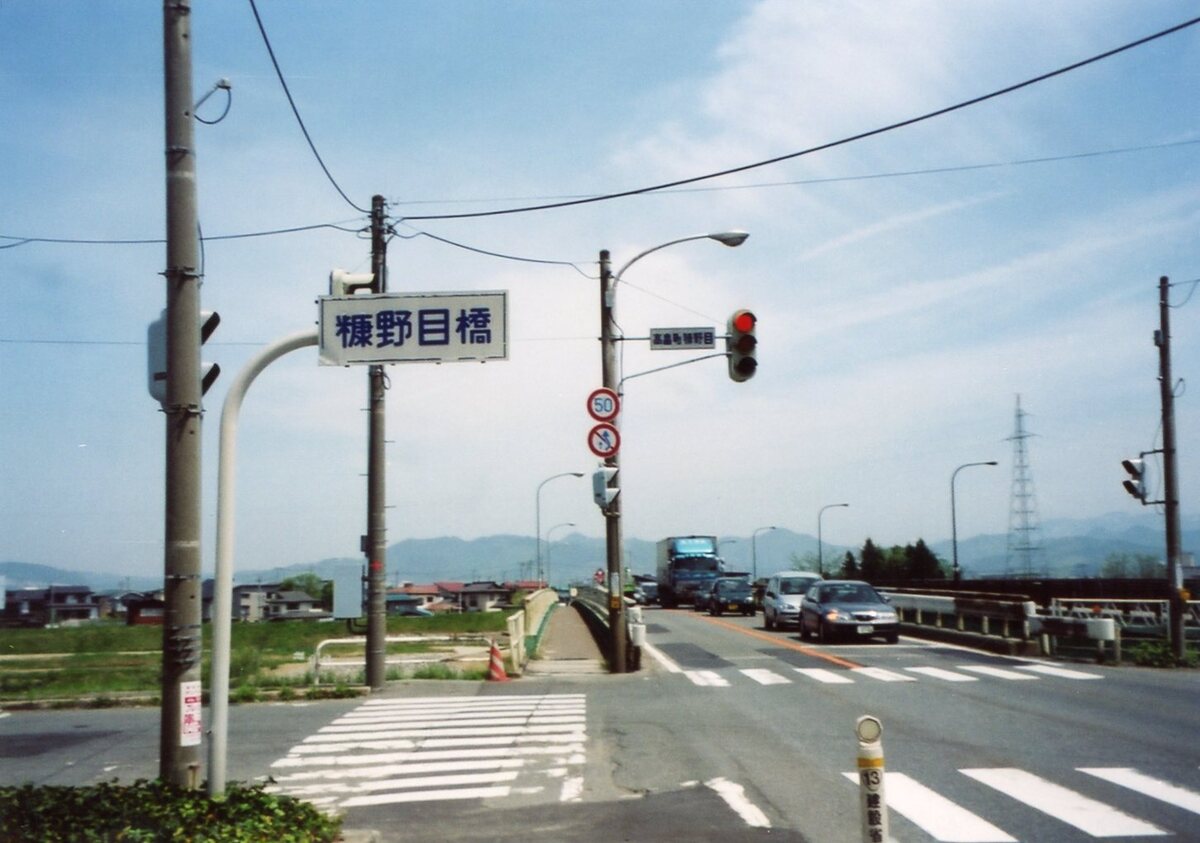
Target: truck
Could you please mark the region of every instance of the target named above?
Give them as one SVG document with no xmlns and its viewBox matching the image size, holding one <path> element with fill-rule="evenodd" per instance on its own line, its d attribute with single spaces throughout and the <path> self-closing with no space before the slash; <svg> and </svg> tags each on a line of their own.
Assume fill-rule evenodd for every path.
<svg viewBox="0 0 1200 843">
<path fill-rule="evenodd" d="M 708 588 L 713 581 L 724 573 L 723 560 L 717 555 L 717 540 L 715 536 L 703 536 L 692 535 L 669 537 L 657 542 L 657 571 L 658 597 L 660 604 L 666 608 L 672 608 L 681 604 L 693 603 L 698 590 Z"/>
</svg>

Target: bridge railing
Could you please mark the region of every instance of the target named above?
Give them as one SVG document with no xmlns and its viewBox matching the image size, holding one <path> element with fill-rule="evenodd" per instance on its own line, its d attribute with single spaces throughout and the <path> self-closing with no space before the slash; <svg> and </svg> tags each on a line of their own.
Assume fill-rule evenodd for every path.
<svg viewBox="0 0 1200 843">
<path fill-rule="evenodd" d="M 593 586 L 580 586 L 572 588 L 572 601 L 583 610 L 590 629 L 611 664 L 611 634 L 609 630 L 609 592 L 605 589 Z M 626 661 L 628 669 L 635 671 L 640 668 L 641 647 L 645 642 L 645 626 L 642 615 L 642 607 L 630 598 L 621 598 L 625 601 L 626 637 L 627 646 Z"/>
</svg>

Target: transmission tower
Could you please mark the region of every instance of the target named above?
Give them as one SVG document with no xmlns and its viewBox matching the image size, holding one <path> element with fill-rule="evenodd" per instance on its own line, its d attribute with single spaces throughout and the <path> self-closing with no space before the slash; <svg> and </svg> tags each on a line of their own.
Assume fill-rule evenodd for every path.
<svg viewBox="0 0 1200 843">
<path fill-rule="evenodd" d="M 1040 528 L 1033 482 L 1028 457 L 1027 440 L 1034 436 L 1025 429 L 1025 413 L 1021 407 L 1020 394 L 1016 395 L 1015 430 L 1009 441 L 1013 441 L 1013 469 L 1006 557 L 1006 575 L 1010 576 L 1016 573 L 1028 577 L 1042 574 L 1038 564 L 1040 552 Z"/>
</svg>

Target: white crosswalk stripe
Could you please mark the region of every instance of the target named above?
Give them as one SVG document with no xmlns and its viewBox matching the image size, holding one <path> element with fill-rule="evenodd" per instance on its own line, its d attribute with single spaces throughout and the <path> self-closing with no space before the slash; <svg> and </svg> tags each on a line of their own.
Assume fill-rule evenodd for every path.
<svg viewBox="0 0 1200 843">
<path fill-rule="evenodd" d="M 549 785 L 557 785 L 557 801 L 578 801 L 583 789 L 582 769 L 586 750 L 586 699 L 580 694 L 457 698 L 436 697 L 370 700 L 305 739 L 272 765 L 274 782 L 267 790 L 294 796 L 331 810 L 393 803 L 494 798 L 547 790 Z"/>
<path fill-rule="evenodd" d="M 697 685 L 711 687 L 728 687 L 730 683 L 716 671 L 708 670 L 690 670 L 684 672 L 688 679 Z"/>
<path fill-rule="evenodd" d="M 970 768 L 957 771 L 973 781 L 993 789 L 1055 820 L 1071 826 L 1094 838 L 1163 836 L 1174 834 L 1191 835 L 1190 826 L 1169 830 L 1039 775 L 1015 768 Z M 885 774 L 884 791 L 887 808 L 917 826 L 933 839 L 946 843 L 1015 843 L 1018 838 L 906 774 L 890 771 Z M 1195 814 L 1200 814 L 1200 793 L 1129 768 L 1107 768 L 1081 767 L 1076 770 Z M 843 777 L 858 785 L 858 773 L 844 771 Z"/>
<path fill-rule="evenodd" d="M 820 668 L 793 668 L 796 672 L 809 678 L 825 684 L 851 684 L 855 681 L 844 671 L 836 671 Z"/>
<path fill-rule="evenodd" d="M 788 678 L 768 669 L 742 669 L 740 672 L 755 681 L 762 685 L 790 684 L 791 680 Z"/>
<path fill-rule="evenodd" d="M 874 667 L 860 667 L 852 669 L 852 673 L 864 676 L 881 681 L 888 682 L 916 682 L 916 678 L 882 668 Z"/>
</svg>

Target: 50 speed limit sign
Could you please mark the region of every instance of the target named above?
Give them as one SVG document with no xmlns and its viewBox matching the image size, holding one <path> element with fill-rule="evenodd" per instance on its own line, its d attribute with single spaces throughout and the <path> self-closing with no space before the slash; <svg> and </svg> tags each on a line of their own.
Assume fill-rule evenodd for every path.
<svg viewBox="0 0 1200 843">
<path fill-rule="evenodd" d="M 605 387 L 601 387 L 592 391 L 589 395 L 587 401 L 587 408 L 591 417 L 598 422 L 610 422 L 618 416 L 620 409 L 620 399 L 614 390 Z"/>
</svg>

